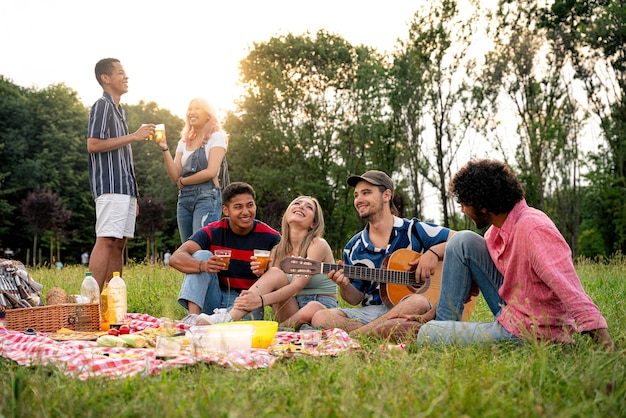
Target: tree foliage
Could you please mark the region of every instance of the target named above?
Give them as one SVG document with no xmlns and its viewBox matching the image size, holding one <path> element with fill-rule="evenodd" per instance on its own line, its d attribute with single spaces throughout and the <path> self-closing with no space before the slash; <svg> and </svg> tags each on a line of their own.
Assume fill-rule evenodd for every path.
<svg viewBox="0 0 626 418">
<path fill-rule="evenodd" d="M 626 250 L 626 51 L 624 47 L 626 43 L 626 5 L 623 1 L 605 0 L 574 1 L 570 0 L 556 0 L 544 18 L 542 25 L 563 34 L 563 44 L 573 63 L 577 76 L 584 84 L 588 108 L 599 120 L 605 141 L 589 159 L 590 174 L 587 176 L 591 182 L 591 193 L 598 203 L 591 221 L 585 222 L 588 226 L 599 232 L 604 239 L 607 253 Z"/>
<path fill-rule="evenodd" d="M 267 42 L 255 44 L 253 49 L 241 63 L 241 80 L 246 92 L 239 102 L 236 111 L 229 114 L 225 126 L 230 136 L 230 141 L 228 154 L 232 180 L 248 181 L 257 189 L 261 218 L 269 208 L 280 207 L 300 194 L 315 196 L 322 204 L 327 222 L 327 239 L 337 248 L 359 228 L 358 221 L 351 209 L 351 192 L 345 183 L 349 174 L 358 173 L 372 167 L 384 170 L 392 175 L 396 160 L 397 147 L 395 139 L 390 136 L 388 118 L 382 110 L 385 104 L 384 97 L 387 72 L 382 57 L 369 48 L 352 46 L 342 38 L 321 30 L 315 37 L 290 35 L 272 38 Z M 267 219 L 280 219 L 276 214 L 268 214 Z"/>
<path fill-rule="evenodd" d="M 412 216 L 422 216 L 425 191 L 424 182 L 436 189 L 442 208 L 443 225 L 449 226 L 451 208 L 447 193 L 447 183 L 458 157 L 457 153 L 467 135 L 470 124 L 476 109 L 468 104 L 471 98 L 471 82 L 467 79 L 475 67 L 475 62 L 469 55 L 472 39 L 477 31 L 477 16 L 473 10 L 469 15 L 459 10 L 455 1 L 447 0 L 441 2 L 424 4 L 416 13 L 410 26 L 407 40 L 400 43 L 394 57 L 393 74 L 393 87 L 390 93 L 390 103 L 393 110 L 395 132 L 403 145 L 402 161 L 413 199 Z"/>
<path fill-rule="evenodd" d="M 32 261 L 32 265 L 37 265 L 37 259 L 38 239 L 43 236 L 46 232 L 52 232 L 56 237 L 63 236 L 68 237 L 72 234 L 66 228 L 71 218 L 72 213 L 66 209 L 65 205 L 54 191 L 37 189 L 28 193 L 27 197 L 21 201 L 22 217 L 26 223 L 27 227 L 33 234 Z"/>
<path fill-rule="evenodd" d="M 613 0 L 555 0 L 550 6 L 532 1 L 501 1 L 493 11 L 481 3 L 446 1 L 421 5 L 411 19 L 406 37 L 398 42 L 395 50 L 385 55 L 366 45 L 353 45 L 340 36 L 321 30 L 314 34 L 276 36 L 255 44 L 240 64 L 240 77 L 244 92 L 223 122 L 230 139 L 228 155 L 232 181 L 248 181 L 257 190 L 258 217 L 278 229 L 287 203 L 300 194 L 315 196 L 322 204 L 326 221 L 326 236 L 337 256 L 348 238 L 364 226 L 353 208 L 353 191 L 346 183 L 347 176 L 371 169 L 385 170 L 396 181 L 396 204 L 405 216 L 424 217 L 427 190 L 436 188 L 444 224 L 459 228 L 472 227 L 468 219 L 460 220 L 446 194 L 446 185 L 456 166 L 469 157 L 498 154 L 522 178 L 529 203 L 548 212 L 574 250 L 586 255 L 626 251 L 626 118 L 624 42 L 626 17 L 623 3 Z M 22 259 L 29 248 L 42 247 L 64 252 L 64 262 L 80 262 L 80 254 L 93 246 L 95 214 L 87 173 L 86 128 L 89 110 L 65 84 L 55 84 L 42 89 L 22 88 L 0 75 L 0 248 L 11 246 Z M 127 246 L 129 257 L 140 259 L 180 245 L 176 222 L 177 188 L 164 171 L 162 151 L 151 141 L 132 144 L 140 196 L 137 235 Z M 174 153 L 184 121 L 154 103 L 124 104 L 131 132 L 144 123 L 165 123 L 170 152 Z M 71 216 L 55 226 L 39 224 L 21 204 L 42 191 L 53 193 Z M 598 147 L 583 159 L 580 145 L 595 120 L 601 128 Z M 487 17 L 486 36 L 481 39 L 477 16 Z M 478 43 L 487 50 L 484 58 L 471 47 Z"/>
</svg>

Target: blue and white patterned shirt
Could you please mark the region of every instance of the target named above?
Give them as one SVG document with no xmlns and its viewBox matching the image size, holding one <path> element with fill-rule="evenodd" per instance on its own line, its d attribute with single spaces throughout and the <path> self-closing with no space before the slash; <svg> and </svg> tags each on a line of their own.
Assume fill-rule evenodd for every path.
<svg viewBox="0 0 626 418">
<path fill-rule="evenodd" d="M 94 198 L 106 193 L 122 194 L 134 196 L 138 196 L 138 189 L 134 171 L 132 150 L 131 145 L 128 144 L 112 151 L 97 153 L 89 153 L 89 162 L 88 171 L 90 184 Z M 93 105 L 90 111 L 87 137 L 105 140 L 124 136 L 129 134 L 126 118 L 126 113 L 121 106 L 116 105 L 110 95 L 104 91 L 103 96 Z"/>
<path fill-rule="evenodd" d="M 369 225 L 364 229 L 352 237 L 345 247 L 343 253 L 343 264 L 354 266 L 364 266 L 370 268 L 382 268 L 385 258 L 398 249 L 410 249 L 417 252 L 422 253 L 432 246 L 447 241 L 450 230 L 438 225 L 421 221 L 415 218 L 410 220 L 394 216 L 394 225 L 387 248 L 376 248 L 369 239 Z M 380 293 L 380 283 L 357 279 L 350 279 L 352 285 L 358 290 L 364 294 L 364 298 L 361 302 L 362 306 L 373 305 L 379 305 L 383 303 Z"/>
</svg>

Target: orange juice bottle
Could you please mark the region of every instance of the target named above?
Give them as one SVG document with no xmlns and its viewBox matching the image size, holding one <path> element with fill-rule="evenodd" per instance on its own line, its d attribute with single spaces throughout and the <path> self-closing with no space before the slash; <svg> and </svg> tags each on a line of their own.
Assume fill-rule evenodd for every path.
<svg viewBox="0 0 626 418">
<path fill-rule="evenodd" d="M 100 331 L 109 331 L 110 327 L 109 316 L 109 311 L 108 302 L 109 294 L 108 289 L 106 281 L 104 284 L 104 288 L 101 294 L 100 300 L 101 316 L 101 324 Z"/>
</svg>

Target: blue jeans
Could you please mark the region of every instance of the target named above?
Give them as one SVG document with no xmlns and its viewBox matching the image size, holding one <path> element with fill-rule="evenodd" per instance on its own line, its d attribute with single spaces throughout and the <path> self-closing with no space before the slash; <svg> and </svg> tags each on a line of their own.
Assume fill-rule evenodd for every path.
<svg viewBox="0 0 626 418">
<path fill-rule="evenodd" d="M 178 299 L 179 304 L 188 310 L 188 302 L 192 302 L 201 307 L 202 312 L 208 314 L 212 314 L 214 309 L 221 308 L 232 309 L 235 300 L 240 294 L 240 290 L 228 289 L 223 289 L 220 287 L 219 280 L 216 273 L 191 273 L 185 275 Z M 212 253 L 207 250 L 199 250 L 193 254 L 193 258 L 200 260 L 206 260 L 211 257 Z M 260 308 L 246 315 L 245 319 L 263 319 L 263 311 Z"/>
<path fill-rule="evenodd" d="M 213 181 L 196 185 L 186 186 L 179 191 L 177 207 L 177 221 L 182 244 L 188 240 L 193 233 L 210 223 L 220 219 L 222 210 L 222 198 L 220 189 L 215 187 Z"/>
<path fill-rule="evenodd" d="M 505 339 L 518 339 L 505 329 L 496 321 L 487 323 L 461 322 L 464 305 L 473 282 L 478 286 L 492 313 L 497 317 L 505 303 L 498 294 L 498 290 L 502 284 L 503 277 L 496 267 L 488 251 L 485 239 L 472 231 L 460 231 L 455 233 L 447 244 L 442 271 L 442 285 L 435 320 L 424 324 L 420 329 L 418 335 L 418 342 L 431 342 L 447 344 L 460 343 L 488 342 Z"/>
</svg>

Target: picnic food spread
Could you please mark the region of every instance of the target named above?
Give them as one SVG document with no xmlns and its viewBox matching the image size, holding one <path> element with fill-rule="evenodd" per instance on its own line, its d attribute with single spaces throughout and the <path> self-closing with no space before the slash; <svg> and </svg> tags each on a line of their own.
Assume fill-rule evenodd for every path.
<svg viewBox="0 0 626 418">
<path fill-rule="evenodd" d="M 141 345 L 141 336 L 145 339 L 143 347 L 130 347 L 125 343 L 121 347 L 117 343 L 104 346 L 98 344 L 97 340 L 109 334 L 101 332 L 77 332 L 67 329 L 62 329 L 49 333 L 35 333 L 29 336 L 22 331 L 0 329 L 0 355 L 25 366 L 42 365 L 52 365 L 57 367 L 67 375 L 82 379 L 104 376 L 115 378 L 124 378 L 137 375 L 144 376 L 157 374 L 164 370 L 186 366 L 201 362 L 218 364 L 226 368 L 247 369 L 271 367 L 275 362 L 283 358 L 291 358 L 301 356 L 335 356 L 345 352 L 361 348 L 343 330 L 333 329 L 322 331 L 323 337 L 319 345 L 311 349 L 304 349 L 299 342 L 300 332 L 278 331 L 275 335 L 273 341 L 267 348 L 256 348 L 240 351 L 232 351 L 227 353 L 193 352 L 187 335 L 179 335 L 189 330 L 188 325 L 137 313 L 130 313 L 127 317 L 134 345 Z M 180 350 L 177 356 L 157 357 L 156 348 L 157 338 L 166 336 L 176 338 L 180 343 Z"/>
<path fill-rule="evenodd" d="M 107 297 L 105 309 L 115 307 L 115 320 L 110 323 L 100 315 L 100 305 L 85 297 L 85 303 L 76 303 L 79 299 L 60 288 L 52 288 L 47 292 L 44 306 L 39 293 L 43 287 L 30 278 L 22 264 L 0 259 L 0 289 L 3 296 L 1 313 L 6 316 L 0 323 L 0 355 L 25 366 L 54 365 L 68 375 L 82 379 L 103 376 L 121 378 L 137 375 L 152 375 L 167 369 L 203 362 L 215 363 L 225 367 L 242 369 L 271 367 L 280 358 L 303 356 L 333 356 L 343 352 L 360 348 L 342 329 L 323 330 L 321 340 L 313 346 L 302 346 L 300 332 L 277 331 L 277 323 L 273 321 L 242 321 L 213 325 L 196 330 L 184 323 L 139 313 L 126 314 L 126 301 L 119 303 Z M 18 284 L 29 289 L 19 293 Z M 106 322 L 106 329 L 100 326 Z"/>
</svg>

